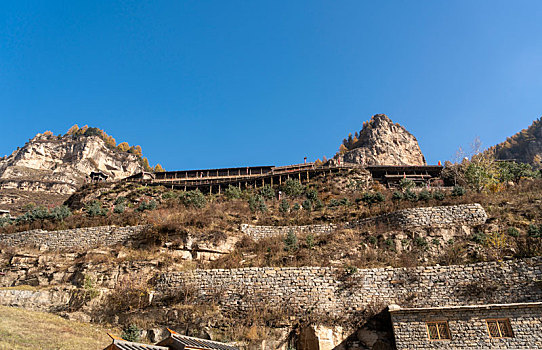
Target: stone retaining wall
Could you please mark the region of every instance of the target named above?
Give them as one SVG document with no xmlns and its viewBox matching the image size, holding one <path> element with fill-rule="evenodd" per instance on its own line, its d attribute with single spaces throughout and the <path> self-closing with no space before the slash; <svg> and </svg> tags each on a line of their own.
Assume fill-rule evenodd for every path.
<svg viewBox="0 0 542 350">
<path fill-rule="evenodd" d="M 101 226 L 97 227 L 82 228 L 54 231 L 36 230 L 19 232 L 11 234 L 0 234 L 0 245 L 9 247 L 32 246 L 54 250 L 77 249 L 87 249 L 102 246 L 109 246 L 126 242 L 135 237 L 143 230 L 145 226 L 131 226 L 125 227 Z"/>
<path fill-rule="evenodd" d="M 374 225 L 379 226 L 386 226 L 390 229 L 404 229 L 420 227 L 441 227 L 457 225 L 464 225 L 473 226 L 485 223 L 488 217 L 484 209 L 479 203 L 461 205 L 415 208 L 400 210 L 395 212 L 350 223 L 345 223 L 341 225 L 328 224 L 297 226 L 258 226 L 245 224 L 241 225 L 241 231 L 256 240 L 269 237 L 284 236 L 291 230 L 297 234 L 304 233 L 320 234 L 332 232 L 339 228 L 357 228 Z"/>
<path fill-rule="evenodd" d="M 439 266 L 408 268 L 381 268 L 365 269 L 356 271 L 323 267 L 277 268 L 255 268 L 204 270 L 198 270 L 163 274 L 158 278 L 156 287 L 159 293 L 180 293 L 188 288 L 198 291 L 200 298 L 218 301 L 223 307 L 244 312 L 255 306 L 273 305 L 297 313 L 305 313 L 310 310 L 325 314 L 339 316 L 364 311 L 368 305 L 382 305 L 397 304 L 401 306 L 420 307 L 429 307 L 474 304 L 528 302 L 542 301 L 542 257 L 528 259 L 453 266 Z"/>
</svg>

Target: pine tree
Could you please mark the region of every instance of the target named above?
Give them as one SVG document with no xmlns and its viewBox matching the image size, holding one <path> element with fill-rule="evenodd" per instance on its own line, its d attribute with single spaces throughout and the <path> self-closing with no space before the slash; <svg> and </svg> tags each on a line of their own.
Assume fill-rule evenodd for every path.
<svg viewBox="0 0 542 350">
<path fill-rule="evenodd" d="M 165 170 L 160 164 L 156 164 L 156 165 L 153 170 L 155 173 L 158 172 L 165 172 Z"/>
</svg>

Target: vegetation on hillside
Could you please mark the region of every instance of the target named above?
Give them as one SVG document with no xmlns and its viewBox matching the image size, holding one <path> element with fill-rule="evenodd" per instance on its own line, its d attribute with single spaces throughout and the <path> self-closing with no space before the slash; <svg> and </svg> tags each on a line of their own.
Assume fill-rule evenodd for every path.
<svg viewBox="0 0 542 350">
<path fill-rule="evenodd" d="M 33 349 L 52 349 L 75 350 L 98 350 L 104 348 L 112 342 L 106 332 L 119 333 L 117 329 L 106 328 L 76 321 L 70 321 L 58 316 L 47 313 L 33 311 L 12 307 L 0 306 L 0 349 L 20 350 Z"/>
<path fill-rule="evenodd" d="M 96 136 L 102 139 L 105 143 L 107 147 L 115 151 L 124 152 L 136 155 L 140 161 L 145 171 L 152 171 L 156 172 L 164 170 L 160 164 L 157 164 L 153 169 L 149 164 L 148 159 L 142 155 L 142 151 L 141 146 L 137 145 L 130 146 L 127 142 L 122 142 L 117 145 L 116 139 L 107 134 L 104 130 L 94 127 L 89 127 L 85 125 L 81 128 L 76 124 L 70 128 L 64 136 Z"/>
<path fill-rule="evenodd" d="M 542 169 L 542 118 L 538 118 L 526 129 L 524 129 L 512 136 L 507 138 L 505 141 L 488 149 L 487 153 L 496 159 L 513 160 L 530 164 L 537 169 Z"/>
</svg>

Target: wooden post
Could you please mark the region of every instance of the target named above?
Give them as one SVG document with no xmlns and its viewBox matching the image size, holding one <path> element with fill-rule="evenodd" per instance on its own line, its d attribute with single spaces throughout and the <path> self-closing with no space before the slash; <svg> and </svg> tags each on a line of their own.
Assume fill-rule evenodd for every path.
<svg viewBox="0 0 542 350">
<path fill-rule="evenodd" d="M 210 185 L 209 189 L 209 193 L 212 194 L 212 185 Z"/>
<path fill-rule="evenodd" d="M 221 194 L 221 187 L 219 183 L 218 188 L 218 194 Z"/>
<path fill-rule="evenodd" d="M 270 181 L 271 186 L 273 186 L 273 176 L 271 176 Z"/>
</svg>

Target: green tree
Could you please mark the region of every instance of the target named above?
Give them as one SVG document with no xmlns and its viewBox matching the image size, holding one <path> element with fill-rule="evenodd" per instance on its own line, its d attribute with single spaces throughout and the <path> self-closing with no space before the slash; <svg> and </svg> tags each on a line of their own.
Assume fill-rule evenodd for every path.
<svg viewBox="0 0 542 350">
<path fill-rule="evenodd" d="M 284 241 L 286 251 L 296 251 L 298 248 L 298 241 L 297 237 L 294 232 L 294 231 L 290 229 Z"/>
<path fill-rule="evenodd" d="M 282 213 L 286 213 L 288 212 L 290 207 L 289 202 L 285 199 L 284 199 L 280 202 L 279 207 L 279 211 Z"/>
<path fill-rule="evenodd" d="M 237 187 L 235 186 L 229 185 L 227 189 L 224 191 L 224 195 L 229 199 L 237 199 L 241 198 L 242 191 Z"/>
<path fill-rule="evenodd" d="M 291 197 L 300 197 L 304 192 L 304 188 L 302 184 L 299 181 L 291 179 L 288 179 L 285 183 L 283 187 L 283 190 L 285 194 Z"/>
<path fill-rule="evenodd" d="M 130 326 L 124 329 L 121 335 L 121 338 L 127 341 L 134 342 L 139 342 L 141 339 L 141 331 L 135 324 L 131 324 Z"/>
<path fill-rule="evenodd" d="M 275 191 L 270 185 L 266 185 L 261 188 L 260 193 L 261 196 L 266 199 L 274 199 L 275 197 Z"/>
<path fill-rule="evenodd" d="M 191 207 L 200 209 L 205 207 L 207 202 L 205 195 L 203 195 L 199 189 L 198 189 L 190 191 L 184 192 L 182 192 L 179 196 L 179 198 L 182 204 L 183 204 L 187 207 Z"/>
</svg>

